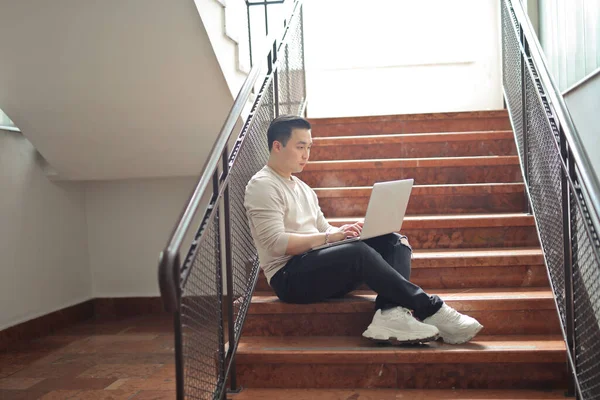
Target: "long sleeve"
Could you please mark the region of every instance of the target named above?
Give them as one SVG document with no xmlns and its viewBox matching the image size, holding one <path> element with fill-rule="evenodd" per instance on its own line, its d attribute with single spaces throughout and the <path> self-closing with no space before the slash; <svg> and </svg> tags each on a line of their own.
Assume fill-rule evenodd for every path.
<svg viewBox="0 0 600 400">
<path fill-rule="evenodd" d="M 285 203 L 282 194 L 273 182 L 266 179 L 258 179 L 250 182 L 246 189 L 245 202 L 245 206 L 250 225 L 253 232 L 253 238 L 257 242 L 257 246 L 261 247 L 273 256 L 281 256 L 285 255 L 288 243 L 289 234 L 285 232 L 284 222 L 285 208 Z"/>
</svg>

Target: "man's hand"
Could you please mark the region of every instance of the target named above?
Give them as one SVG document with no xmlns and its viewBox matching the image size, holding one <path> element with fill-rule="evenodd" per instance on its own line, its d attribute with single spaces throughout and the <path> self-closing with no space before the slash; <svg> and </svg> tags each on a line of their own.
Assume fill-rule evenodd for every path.
<svg viewBox="0 0 600 400">
<path fill-rule="evenodd" d="M 341 231 L 346 233 L 346 237 L 355 237 L 360 236 L 363 226 L 363 222 L 358 221 L 353 224 L 347 224 L 343 225 L 339 228 L 340 230 Z"/>
<path fill-rule="evenodd" d="M 329 241 L 331 243 L 343 240 L 347 238 L 357 237 L 360 236 L 361 230 L 362 232 L 363 222 L 357 222 L 353 224 L 346 224 L 338 228 L 338 231 L 334 232 L 329 235 Z"/>
<path fill-rule="evenodd" d="M 326 233 L 321 233 L 307 234 L 289 234 L 288 243 L 286 250 L 286 255 L 296 255 L 301 254 L 311 249 L 324 243 Z M 328 236 L 328 242 L 333 243 L 345 239 L 359 236 L 362 230 L 363 224 L 362 222 L 355 222 L 357 223 L 344 225 L 336 231 L 332 231 Z"/>
<path fill-rule="evenodd" d="M 363 222 L 358 221 L 353 224 L 346 224 L 340 227 L 340 230 L 346 232 L 350 234 L 348 237 L 357 236 L 361 234 L 363 226 Z M 355 234 L 353 236 L 352 233 L 353 233 Z"/>
</svg>

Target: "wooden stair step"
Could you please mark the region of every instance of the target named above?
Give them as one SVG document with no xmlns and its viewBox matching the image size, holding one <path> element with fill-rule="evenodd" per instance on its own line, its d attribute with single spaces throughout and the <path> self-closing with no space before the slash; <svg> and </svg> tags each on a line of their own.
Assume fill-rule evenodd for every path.
<svg viewBox="0 0 600 400">
<path fill-rule="evenodd" d="M 479 131 L 490 130 L 512 130 L 506 109 L 493 111 L 456 112 L 448 113 L 433 113 L 402 115 L 394 115 L 372 116 L 310 119 L 313 137 L 383 134 L 442 132 Z"/>
<path fill-rule="evenodd" d="M 505 362 L 510 363 L 538 362 L 542 363 L 565 362 L 566 348 L 562 335 L 509 335 L 487 336 L 482 335 L 467 343 L 458 345 L 452 345 L 437 341 L 421 345 L 409 345 L 401 346 L 381 345 L 362 337 L 346 336 L 265 337 L 252 337 L 242 338 L 239 344 L 236 359 L 238 364 L 257 363 L 278 363 L 310 364 L 314 363 L 341 364 L 381 363 L 402 364 L 446 362 L 455 363 L 463 362 L 480 363 Z"/>
<path fill-rule="evenodd" d="M 330 160 L 402 158 L 448 157 L 467 156 L 517 155 L 513 132 L 509 130 L 503 131 L 487 131 L 452 133 L 397 134 L 391 135 L 369 135 L 314 138 L 311 153 L 312 158 L 319 161 Z"/>
<path fill-rule="evenodd" d="M 543 253 L 539 247 L 523 247 L 517 248 L 481 249 L 480 248 L 468 249 L 416 249 L 413 251 L 412 268 L 441 268 L 454 267 L 459 268 L 493 266 L 505 266 L 520 265 L 524 266 L 533 265 L 544 265 Z"/>
<path fill-rule="evenodd" d="M 504 288 L 500 289 L 443 289 L 436 292 L 443 300 L 456 309 L 463 312 L 534 309 L 556 311 L 552 291 L 548 288 Z M 277 297 L 270 293 L 255 292 L 251 304 L 249 314 L 305 313 L 346 313 L 367 312 L 372 314 L 374 310 L 374 302 L 376 294 L 370 290 L 357 290 L 344 297 L 314 304 L 293 304 L 281 302 Z"/>
<path fill-rule="evenodd" d="M 556 335 L 532 336 L 482 336 L 469 343 L 461 345 L 449 345 L 438 342 L 417 346 L 381 346 L 359 336 L 257 337 L 242 337 L 236 357 L 239 385 L 250 388 L 371 388 L 437 389 L 498 389 L 502 388 L 521 389 L 559 389 L 565 387 L 567 378 L 565 345 L 561 336 Z"/>
<path fill-rule="evenodd" d="M 525 212 L 527 205 L 527 199 L 523 183 L 484 183 L 477 184 L 417 185 L 413 186 L 406 214 L 449 214 L 484 213 L 504 213 Z M 314 188 L 319 200 L 319 204 L 324 214 L 330 217 L 342 217 L 350 215 L 365 215 L 372 189 L 372 185 L 361 187 L 331 188 Z"/>
<path fill-rule="evenodd" d="M 566 399 L 564 391 L 560 390 L 548 391 L 536 390 L 424 390 L 366 389 L 248 389 L 243 389 L 241 393 L 234 395 L 229 395 L 230 400 L 279 400 L 283 399 L 290 400 L 396 400 L 400 399 L 415 400 L 520 400 Z"/>
<path fill-rule="evenodd" d="M 431 250 L 415 249 L 413 253 L 411 277 L 411 281 L 429 291 L 444 288 L 527 287 L 548 287 L 547 273 L 541 250 L 537 248 L 518 248 L 500 249 L 489 249 Z M 261 269 L 256 290 L 273 293 Z M 364 284 L 358 289 L 368 289 Z"/>
<path fill-rule="evenodd" d="M 254 336 L 266 335 L 281 336 L 360 335 L 371 322 L 374 312 L 375 293 L 370 290 L 357 290 L 344 297 L 313 304 L 292 304 L 281 302 L 272 292 L 256 292 L 252 299 L 244 329 L 244 334 Z M 505 289 L 442 289 L 431 292 L 437 294 L 452 307 L 477 319 L 484 325 L 483 334 L 549 334 L 560 333 L 558 318 L 551 290 L 547 288 L 507 288 Z"/>
<path fill-rule="evenodd" d="M 415 249 L 464 248 L 487 248 L 510 247 L 534 247 L 539 245 L 537 233 L 533 216 L 517 213 L 512 214 L 474 214 L 452 215 L 421 215 L 405 217 L 401 230 L 403 234 L 408 236 L 411 246 Z M 330 225 L 336 226 L 361 221 L 365 218 L 353 217 L 344 218 L 329 218 Z"/>
<path fill-rule="evenodd" d="M 433 184 L 497 183 L 509 183 L 522 182 L 522 176 L 518 156 L 479 156 L 475 157 L 408 158 L 331 161 L 310 161 L 298 176 L 311 187 L 330 187 L 371 186 L 374 182 L 413 178 L 416 185 Z"/>
<path fill-rule="evenodd" d="M 533 216 L 525 213 L 486 213 L 484 214 L 450 215 L 406 215 L 403 221 L 402 230 L 420 228 L 456 228 L 479 227 L 527 226 L 535 225 L 535 221 Z M 354 217 L 350 216 L 341 218 L 327 218 L 331 225 L 335 226 L 339 226 L 357 221 L 364 221 L 363 217 Z"/>
</svg>

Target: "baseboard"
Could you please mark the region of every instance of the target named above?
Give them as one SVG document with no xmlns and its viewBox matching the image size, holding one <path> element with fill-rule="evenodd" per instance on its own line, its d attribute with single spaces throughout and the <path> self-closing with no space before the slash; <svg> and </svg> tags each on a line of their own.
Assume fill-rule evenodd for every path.
<svg viewBox="0 0 600 400">
<path fill-rule="evenodd" d="M 94 306 L 94 317 L 98 319 L 110 319 L 131 317 L 145 315 L 149 315 L 166 314 L 161 297 L 120 297 L 118 298 L 97 298 L 93 300 Z"/>
<path fill-rule="evenodd" d="M 0 331 L 0 351 L 9 349 L 10 345 L 18 341 L 35 339 L 47 335 L 51 334 L 67 326 L 90 319 L 94 317 L 94 300 L 88 300 L 81 303 L 58 310 L 50 313 L 13 326 Z"/>
<path fill-rule="evenodd" d="M 125 297 L 123 298 L 97 298 L 88 300 L 18 324 L 0 331 L 0 351 L 10 349 L 12 345 L 19 341 L 31 340 L 52 334 L 69 326 L 91 319 L 103 319 L 107 320 L 146 315 L 155 315 L 166 314 L 160 297 Z"/>
</svg>

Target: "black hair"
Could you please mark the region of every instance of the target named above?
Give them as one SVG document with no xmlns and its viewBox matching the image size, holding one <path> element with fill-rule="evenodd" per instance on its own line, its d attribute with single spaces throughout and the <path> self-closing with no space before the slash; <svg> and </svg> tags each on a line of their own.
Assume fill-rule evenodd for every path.
<svg viewBox="0 0 600 400">
<path fill-rule="evenodd" d="M 273 141 L 279 141 L 285 147 L 292 134 L 292 129 L 311 129 L 311 125 L 305 118 L 294 115 L 280 115 L 270 123 L 267 133 L 269 151 L 271 151 L 273 146 Z"/>
</svg>

